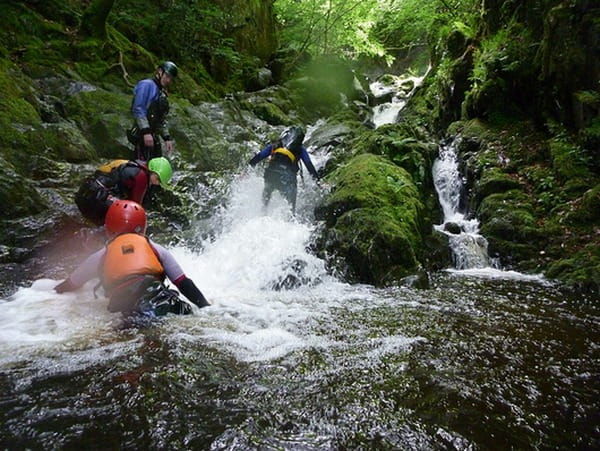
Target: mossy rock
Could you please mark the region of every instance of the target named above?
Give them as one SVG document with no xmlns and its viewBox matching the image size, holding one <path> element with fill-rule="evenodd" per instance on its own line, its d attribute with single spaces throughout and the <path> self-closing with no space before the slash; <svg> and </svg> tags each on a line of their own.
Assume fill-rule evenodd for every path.
<svg viewBox="0 0 600 451">
<path fill-rule="evenodd" d="M 600 224 L 600 184 L 599 184 L 585 192 L 581 198 L 572 203 L 571 210 L 567 212 L 566 219 L 569 224 L 583 225 L 595 225 Z"/>
<path fill-rule="evenodd" d="M 544 246 L 546 239 L 544 232 L 537 224 L 535 210 L 529 197 L 519 190 L 511 190 L 506 192 L 493 194 L 484 198 L 477 211 L 477 215 L 481 222 L 481 233 L 489 241 L 489 250 L 491 255 L 497 254 L 505 261 L 520 261 L 534 258 Z"/>
<path fill-rule="evenodd" d="M 175 141 L 176 151 L 189 165 L 195 171 L 220 171 L 237 167 L 249 151 L 243 145 L 234 145 L 225 140 L 219 130 L 214 127 L 210 116 L 214 114 L 221 116 L 219 120 L 230 124 L 228 129 L 231 133 L 231 138 L 235 140 L 235 132 L 237 124 L 240 120 L 240 114 L 231 103 L 193 105 L 179 98 L 172 106 L 169 116 L 169 130 Z"/>
<path fill-rule="evenodd" d="M 280 86 L 273 86 L 262 90 L 248 93 L 236 93 L 235 98 L 239 103 L 240 108 L 251 112 L 259 118 L 272 125 L 291 125 L 295 123 L 306 123 L 306 120 L 300 119 L 302 115 L 300 111 L 301 105 L 297 104 L 295 96 L 288 88 Z"/>
<path fill-rule="evenodd" d="M 0 204 L 2 207 L 2 219 L 16 219 L 42 212 L 48 208 L 46 201 L 41 197 L 31 182 L 17 173 L 14 167 L 4 159 L 0 157 Z"/>
<path fill-rule="evenodd" d="M 43 132 L 32 137 L 32 142 L 37 143 L 36 147 L 40 149 L 46 154 L 58 159 L 73 163 L 84 162 L 97 159 L 98 156 L 94 148 L 77 127 L 76 128 L 72 122 L 62 121 L 60 123 L 54 124 L 48 124 L 44 127 Z"/>
<path fill-rule="evenodd" d="M 69 97 L 65 106 L 66 113 L 68 118 L 75 121 L 85 137 L 92 146 L 99 157 L 104 158 L 127 158 L 132 154 L 131 146 L 126 139 L 126 130 L 132 126 L 133 122 L 130 111 L 131 97 L 126 95 L 107 91 L 103 89 L 97 89 L 90 87 Z"/>
<path fill-rule="evenodd" d="M 407 171 L 387 161 L 382 157 L 364 153 L 354 158 L 346 165 L 339 168 L 326 178 L 334 185 L 333 191 L 316 210 L 318 217 L 325 220 L 327 225 L 323 234 L 322 247 L 326 254 L 336 256 L 330 260 L 334 265 L 342 259 L 346 263 L 338 265 L 351 278 L 364 282 L 380 285 L 390 283 L 414 272 L 419 265 L 417 257 L 421 251 L 422 243 L 419 220 L 423 207 L 417 188 Z"/>
<path fill-rule="evenodd" d="M 12 63 L 5 59 L 0 59 L 0 155 L 10 162 L 18 166 L 22 164 L 25 157 L 29 151 L 28 132 L 40 129 L 41 119 L 36 108 L 36 99 L 34 91 L 29 84 L 30 80 Z"/>
<path fill-rule="evenodd" d="M 477 196 L 481 199 L 495 193 L 502 193 L 510 190 L 523 188 L 521 182 L 513 175 L 505 173 L 500 168 L 493 167 L 483 172 L 474 189 Z"/>
<path fill-rule="evenodd" d="M 275 104 L 266 99 L 254 99 L 241 102 L 241 106 L 246 109 L 253 112 L 258 117 L 271 125 L 279 125 L 290 124 L 291 121 L 289 117 Z"/>
<path fill-rule="evenodd" d="M 384 156 L 409 172 L 417 186 L 424 186 L 430 184 L 432 161 L 436 154 L 438 147 L 435 143 L 428 141 L 421 141 L 415 136 L 413 131 L 407 130 L 402 124 L 391 124 L 379 128 L 375 130 L 362 133 L 352 144 L 352 154 L 369 153 Z"/>
<path fill-rule="evenodd" d="M 595 293 L 600 293 L 600 245 L 597 243 L 590 243 L 570 257 L 559 260 L 551 264 L 546 273 L 547 277 L 558 279 L 569 285 Z"/>
</svg>

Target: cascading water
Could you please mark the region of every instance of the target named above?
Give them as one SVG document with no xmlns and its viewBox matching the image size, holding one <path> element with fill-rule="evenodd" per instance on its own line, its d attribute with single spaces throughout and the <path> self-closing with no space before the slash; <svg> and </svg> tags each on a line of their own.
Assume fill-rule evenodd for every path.
<svg viewBox="0 0 600 451">
<path fill-rule="evenodd" d="M 455 142 L 451 142 L 441 145 L 438 157 L 433 164 L 433 177 L 435 186 L 444 215 L 444 222 L 440 225 L 435 226 L 436 230 L 447 235 L 452 253 L 455 268 L 459 270 L 490 267 L 490 260 L 487 250 L 487 240 L 479 234 L 479 223 L 476 218 L 467 219 L 464 212 L 460 211 L 460 204 L 464 189 L 463 178 L 460 174 Z"/>
<path fill-rule="evenodd" d="M 266 209 L 262 205 L 263 176 L 261 166 L 244 171 L 233 180 L 226 206 L 209 221 L 210 237 L 198 246 L 203 251 L 197 253 L 184 246 L 171 247 L 171 251 L 191 279 L 195 282 L 214 306 L 201 312 L 215 324 L 202 330 L 201 338 L 230 347 L 240 360 L 250 361 L 276 358 L 300 347 L 309 346 L 310 341 L 293 331 L 310 318 L 317 318 L 332 305 L 322 299 L 336 299 L 341 302 L 349 297 L 370 296 L 337 280 L 326 272 L 324 261 L 311 254 L 307 249 L 314 229 L 312 210 L 320 192 L 311 177 L 298 175 L 297 216 L 293 217 L 286 201 L 276 191 Z M 112 339 L 108 337 L 121 317 L 106 312 L 105 298 L 94 299 L 91 282 L 77 292 L 58 295 L 52 289 L 56 281 L 38 280 L 32 287 L 19 290 L 5 306 L 5 314 L 0 316 L 0 363 L 20 359 L 29 352 L 39 352 L 40 346 L 49 350 L 69 344 L 77 347 Z M 324 164 L 328 156 L 310 149 L 316 169 Z M 185 318 L 176 318 L 172 324 L 185 325 L 190 322 Z M 75 319 L 78 327 L 66 327 L 68 323 Z M 99 357 L 90 352 L 90 359 Z"/>
<path fill-rule="evenodd" d="M 396 122 L 399 113 L 404 107 L 414 92 L 421 85 L 431 68 L 430 64 L 425 73 L 420 76 L 412 76 L 408 75 L 396 78 L 392 84 L 385 84 L 378 81 L 373 82 L 369 86 L 371 92 L 375 98 L 387 97 L 391 96 L 390 101 L 379 104 L 373 108 L 373 116 L 372 121 L 376 129 L 382 125 Z M 402 89 L 408 86 L 408 89 Z"/>
</svg>

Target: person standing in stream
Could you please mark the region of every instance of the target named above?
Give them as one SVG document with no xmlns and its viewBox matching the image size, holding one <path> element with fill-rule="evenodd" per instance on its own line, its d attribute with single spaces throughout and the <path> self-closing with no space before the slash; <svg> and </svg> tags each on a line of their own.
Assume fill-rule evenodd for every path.
<svg viewBox="0 0 600 451">
<path fill-rule="evenodd" d="M 270 157 L 269 163 L 264 173 L 263 203 L 266 208 L 274 190 L 278 190 L 290 204 L 293 214 L 295 214 L 297 193 L 297 174 L 300 169 L 301 160 L 315 180 L 319 183 L 319 176 L 303 143 L 305 134 L 303 129 L 298 126 L 292 126 L 283 131 L 278 140 L 273 143 L 269 144 L 249 161 L 250 166 L 254 166 L 263 159 Z"/>
</svg>

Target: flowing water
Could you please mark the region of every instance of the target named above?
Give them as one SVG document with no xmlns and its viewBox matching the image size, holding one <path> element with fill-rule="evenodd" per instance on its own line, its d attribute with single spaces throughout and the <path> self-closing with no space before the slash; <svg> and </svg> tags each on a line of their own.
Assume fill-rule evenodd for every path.
<svg viewBox="0 0 600 451">
<path fill-rule="evenodd" d="M 400 287 L 384 289 L 344 283 L 328 273 L 323 262 L 308 251 L 316 225 L 309 211 L 319 193 L 310 179 L 300 184 L 298 216 L 293 218 L 283 200 L 276 195 L 265 212 L 261 203 L 262 179 L 254 168 L 232 182 L 226 204 L 210 221 L 214 230 L 200 246 L 171 248 L 177 259 L 213 305 L 186 317 L 171 316 L 148 327 L 125 327 L 119 315 L 107 313 L 105 298 L 94 299 L 92 282 L 75 293 L 54 294 L 55 280 L 39 280 L 0 302 L 0 446 L 9 449 L 87 448 L 98 449 L 495 449 L 599 448 L 600 418 L 597 402 L 600 386 L 600 313 L 597 301 L 562 289 L 539 277 L 482 268 L 433 274 L 427 291 Z M 316 156 L 318 166 L 326 156 Z"/>
<path fill-rule="evenodd" d="M 426 72 L 420 76 L 407 75 L 402 77 L 396 77 L 393 83 L 385 84 L 379 81 L 375 81 L 368 86 L 375 99 L 392 95 L 390 101 L 381 103 L 373 108 L 373 123 L 376 129 L 385 124 L 391 124 L 397 122 L 399 112 L 404 108 L 408 101 L 415 91 L 422 83 L 432 66 L 428 66 Z M 407 87 L 409 89 L 402 89 Z"/>
<path fill-rule="evenodd" d="M 454 267 L 458 269 L 485 268 L 492 264 L 487 252 L 488 242 L 479 232 L 479 221 L 475 218 L 469 218 L 461 205 L 464 198 L 464 187 L 463 178 L 460 172 L 454 139 L 448 143 L 441 145 L 438 158 L 433 163 L 433 175 L 434 183 L 443 212 L 444 218 L 443 224 L 435 227 L 438 231 L 447 235 L 449 239 L 449 244 L 452 252 Z"/>
</svg>

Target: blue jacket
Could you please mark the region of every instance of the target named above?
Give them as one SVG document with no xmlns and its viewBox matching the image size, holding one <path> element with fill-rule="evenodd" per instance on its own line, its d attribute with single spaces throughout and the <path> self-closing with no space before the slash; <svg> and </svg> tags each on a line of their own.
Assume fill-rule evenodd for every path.
<svg viewBox="0 0 600 451">
<path fill-rule="evenodd" d="M 298 157 L 305 165 L 309 172 L 314 178 L 318 180 L 319 178 L 318 174 L 315 168 L 305 147 L 302 146 L 300 153 Z M 250 165 L 254 166 L 260 161 L 266 158 L 271 155 L 273 148 L 273 144 L 269 144 L 260 152 L 255 155 L 249 162 Z"/>
<path fill-rule="evenodd" d="M 162 91 L 155 80 L 150 78 L 139 81 L 136 85 L 133 90 L 134 97 L 132 102 L 131 109 L 137 127 L 141 130 L 150 128 L 150 125 L 148 117 L 148 111 L 150 106 L 153 102 L 157 101 L 160 96 Z M 160 125 L 160 130 L 153 130 L 154 132 L 158 132 L 163 136 L 169 135 L 166 131 L 166 122 L 164 121 Z"/>
</svg>

